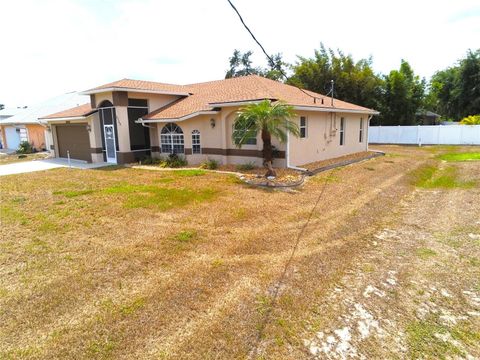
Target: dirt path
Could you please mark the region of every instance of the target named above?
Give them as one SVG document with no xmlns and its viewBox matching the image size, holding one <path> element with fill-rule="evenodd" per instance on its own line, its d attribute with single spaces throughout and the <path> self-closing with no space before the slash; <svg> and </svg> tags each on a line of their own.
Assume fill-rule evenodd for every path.
<svg viewBox="0 0 480 360">
<path fill-rule="evenodd" d="M 317 309 L 319 314 L 324 314 L 324 320 L 305 338 L 304 343 L 311 355 L 319 359 L 424 358 L 430 359 L 451 358 L 480 359 L 480 190 L 472 190 L 417 190 L 402 201 L 396 213 L 384 227 L 371 238 L 371 247 L 362 260 L 353 266 L 326 297 L 324 304 Z M 476 164 L 465 164 L 458 167 L 467 177 L 478 176 L 480 172 Z"/>
</svg>

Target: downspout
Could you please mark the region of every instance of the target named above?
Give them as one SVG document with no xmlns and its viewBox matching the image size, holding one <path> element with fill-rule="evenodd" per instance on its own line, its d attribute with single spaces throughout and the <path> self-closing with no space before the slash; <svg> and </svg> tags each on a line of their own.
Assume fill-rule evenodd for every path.
<svg viewBox="0 0 480 360">
<path fill-rule="evenodd" d="M 290 133 L 291 132 L 287 131 L 287 135 L 286 152 L 286 156 L 287 168 L 288 168 L 304 172 L 308 171 L 307 169 L 294 166 L 291 166 L 290 163 L 289 145 L 290 143 L 289 138 L 290 140 Z"/>
<path fill-rule="evenodd" d="M 367 131 L 366 136 L 367 134 L 366 139 L 367 147 L 366 151 L 369 151 L 369 139 L 368 141 L 369 134 L 370 120 L 372 119 L 373 115 L 369 115 L 368 119 L 367 120 L 367 125 L 366 129 Z"/>
</svg>

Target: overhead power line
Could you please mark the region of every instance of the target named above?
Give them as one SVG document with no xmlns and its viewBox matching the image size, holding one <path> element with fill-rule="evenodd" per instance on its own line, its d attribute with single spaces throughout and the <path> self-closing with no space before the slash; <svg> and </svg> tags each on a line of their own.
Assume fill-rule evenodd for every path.
<svg viewBox="0 0 480 360">
<path fill-rule="evenodd" d="M 267 52 L 263 46 L 250 29 L 246 24 L 243 18 L 238 10 L 232 2 L 231 0 L 227 0 L 230 5 L 236 13 L 244 27 L 248 32 L 255 42 L 256 42 L 263 52 L 272 65 L 276 63 L 274 61 L 273 59 Z M 295 86 L 295 87 L 314 100 L 314 103 L 316 103 L 316 99 L 322 99 L 315 96 L 309 93 L 303 89 L 299 87 Z M 281 68 L 279 65 L 278 70 L 285 79 L 288 80 L 289 78 Z"/>
</svg>

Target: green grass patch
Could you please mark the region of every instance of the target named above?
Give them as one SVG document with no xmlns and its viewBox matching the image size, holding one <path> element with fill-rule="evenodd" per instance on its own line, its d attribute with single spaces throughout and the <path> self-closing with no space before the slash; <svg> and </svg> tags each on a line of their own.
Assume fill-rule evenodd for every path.
<svg viewBox="0 0 480 360">
<path fill-rule="evenodd" d="M 28 220 L 26 215 L 21 211 L 20 211 L 15 208 L 17 206 L 10 206 L 5 204 L 1 204 L 3 205 L 0 205 L 0 223 L 17 223 L 21 225 L 23 225 L 27 224 Z"/>
<path fill-rule="evenodd" d="M 411 174 L 413 177 L 413 183 L 418 187 L 429 189 L 438 188 L 450 189 L 455 188 L 470 188 L 475 187 L 476 183 L 475 181 L 463 181 L 458 179 L 457 169 L 453 167 L 448 167 L 441 170 L 436 166 L 428 165 L 415 170 Z"/>
<path fill-rule="evenodd" d="M 437 253 L 431 249 L 427 248 L 420 248 L 416 250 L 417 257 L 418 256 L 423 259 L 427 259 L 436 255 L 437 255 Z"/>
<path fill-rule="evenodd" d="M 156 208 L 163 211 L 173 208 L 185 206 L 192 203 L 197 203 L 210 200 L 214 198 L 219 191 L 209 188 L 198 190 L 194 190 L 186 188 L 166 188 L 153 185 L 142 185 L 120 184 L 111 187 L 104 190 L 105 194 L 123 194 L 127 196 L 123 205 L 127 208 Z"/>
<path fill-rule="evenodd" d="M 184 243 L 185 243 L 189 242 L 195 238 L 196 238 L 197 234 L 196 231 L 192 230 L 183 230 L 176 234 L 174 238 L 178 241 Z"/>
<path fill-rule="evenodd" d="M 198 169 L 186 169 L 184 170 L 180 170 L 174 171 L 170 174 L 173 175 L 175 177 L 189 177 L 202 176 L 206 174 L 206 171 Z"/>
<path fill-rule="evenodd" d="M 68 198 L 72 198 L 84 195 L 88 195 L 93 193 L 96 191 L 92 189 L 87 189 L 85 190 L 72 190 L 58 191 L 54 191 L 53 194 L 56 195 L 62 195 Z"/>
<path fill-rule="evenodd" d="M 120 313 L 123 315 L 130 315 L 132 314 L 141 308 L 145 305 L 145 299 L 141 297 L 134 300 L 134 301 L 129 304 L 125 305 L 120 308 Z"/>
<path fill-rule="evenodd" d="M 438 158 L 449 162 L 454 162 L 475 161 L 480 161 L 480 152 L 468 152 L 466 153 L 448 153 L 439 155 Z"/>
<path fill-rule="evenodd" d="M 462 351 L 448 341 L 444 341 L 435 335 L 444 335 L 448 333 L 448 328 L 442 325 L 440 325 L 430 319 L 431 320 L 419 321 L 415 321 L 408 324 L 406 328 L 408 350 L 409 354 L 409 358 L 416 359 L 424 358 L 433 359 L 445 359 L 454 355 L 460 356 L 464 354 Z"/>
<path fill-rule="evenodd" d="M 111 354 L 115 348 L 116 344 L 111 337 L 107 337 L 100 340 L 93 341 L 88 345 L 87 350 L 89 357 L 100 358 L 111 358 Z"/>
</svg>

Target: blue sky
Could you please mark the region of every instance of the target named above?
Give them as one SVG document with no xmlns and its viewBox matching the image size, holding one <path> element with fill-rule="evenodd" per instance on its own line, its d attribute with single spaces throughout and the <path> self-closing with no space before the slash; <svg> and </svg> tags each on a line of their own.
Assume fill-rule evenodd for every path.
<svg viewBox="0 0 480 360">
<path fill-rule="evenodd" d="M 228 58 L 235 48 L 255 51 L 254 59 L 260 66 L 266 63 L 256 45 L 242 27 L 226 0 L 179 0 L 173 1 L 145 0 L 7 0 L 2 3 L 2 18 L 0 28 L 2 39 L 0 62 L 2 76 L 0 82 L 0 102 L 10 106 L 33 104 L 49 97 L 73 90 L 82 90 L 125 77 L 182 84 L 223 78 L 228 65 Z M 351 53 L 356 59 L 372 56 L 375 70 L 384 73 L 398 67 L 402 58 L 410 62 L 416 72 L 428 78 L 435 71 L 451 65 L 466 53 L 467 49 L 480 47 L 480 4 L 474 0 L 438 1 L 376 1 L 262 0 L 234 0 L 246 21 L 270 53 L 282 53 L 286 61 L 294 62 L 297 55 L 311 56 L 320 43 Z"/>
</svg>

